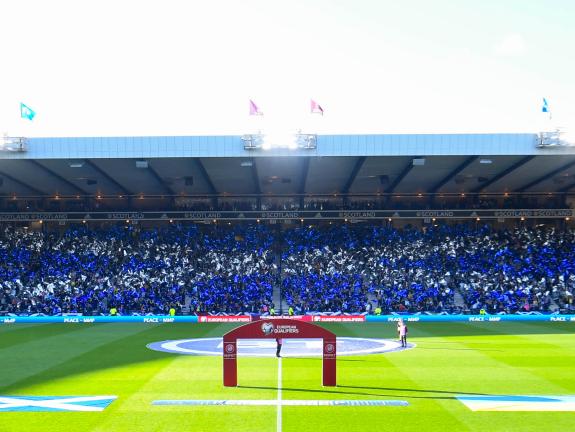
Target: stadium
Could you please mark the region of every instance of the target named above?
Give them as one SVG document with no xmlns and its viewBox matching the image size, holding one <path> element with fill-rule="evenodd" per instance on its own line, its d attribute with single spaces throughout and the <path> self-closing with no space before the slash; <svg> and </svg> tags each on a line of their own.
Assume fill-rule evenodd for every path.
<svg viewBox="0 0 575 432">
<path fill-rule="evenodd" d="M 6 153 L 0 164 L 3 192 L 1 328 L 2 336 L 2 430 L 163 430 L 173 423 L 176 430 L 294 430 L 305 427 L 332 431 L 343 421 L 354 430 L 364 430 L 382 420 L 397 430 L 433 430 L 448 425 L 456 430 L 476 430 L 487 423 L 495 430 L 550 428 L 564 431 L 572 423 L 573 395 L 572 353 L 574 266 L 572 194 L 575 154 L 568 146 L 541 146 L 540 135 L 487 134 L 483 135 L 315 136 L 313 148 L 245 148 L 242 137 L 27 138 L 21 151 Z M 280 359 L 275 357 L 276 342 L 258 334 L 236 344 L 239 364 L 235 386 L 222 383 L 222 336 L 236 327 L 277 318 L 326 328 L 337 337 L 337 386 L 322 382 L 321 338 L 286 338 Z M 410 328 L 406 348 L 397 343 L 396 324 L 401 318 Z"/>
<path fill-rule="evenodd" d="M 573 6 L 558 0 L 539 5 L 481 2 L 417 1 L 398 6 L 397 2 L 298 0 L 285 4 L 259 0 L 208 2 L 84 1 L 0 3 L 0 37 L 7 66 L 0 68 L 0 126 L 7 130 L 0 143 L 0 432 L 313 431 L 571 431 L 575 424 L 575 140 L 573 136 L 573 61 L 563 53 L 571 50 Z"/>
</svg>

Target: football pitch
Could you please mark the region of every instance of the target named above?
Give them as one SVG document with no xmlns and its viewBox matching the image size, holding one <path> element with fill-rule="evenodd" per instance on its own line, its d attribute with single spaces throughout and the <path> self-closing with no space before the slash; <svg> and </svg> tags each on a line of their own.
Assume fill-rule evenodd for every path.
<svg viewBox="0 0 575 432">
<path fill-rule="evenodd" d="M 409 323 L 409 342 L 416 344 L 415 348 L 390 353 L 338 357 L 338 387 L 321 387 L 321 359 L 317 357 L 238 357 L 238 388 L 224 388 L 222 382 L 222 357 L 182 355 L 151 350 L 146 345 L 165 340 L 218 337 L 238 325 L 228 324 L 21 324 L 0 326 L 0 432 L 67 431 L 71 432 L 148 431 L 345 431 L 383 430 L 395 431 L 575 431 L 575 410 L 549 411 L 537 404 L 529 411 L 474 411 L 459 399 L 522 395 L 575 396 L 575 323 L 485 323 Z M 31 398 L 42 396 L 65 397 L 115 396 L 103 411 L 37 412 Z M 338 336 L 395 339 L 395 323 L 323 324 Z M 246 405 L 154 405 L 153 401 L 248 401 Z M 340 405 L 337 401 L 375 401 L 407 401 L 405 406 Z M 3 409 L 17 396 L 30 405 L 26 411 L 15 412 Z M 331 405 L 295 406 L 288 401 L 330 401 Z M 267 405 L 259 405 L 256 401 L 275 401 Z"/>
</svg>

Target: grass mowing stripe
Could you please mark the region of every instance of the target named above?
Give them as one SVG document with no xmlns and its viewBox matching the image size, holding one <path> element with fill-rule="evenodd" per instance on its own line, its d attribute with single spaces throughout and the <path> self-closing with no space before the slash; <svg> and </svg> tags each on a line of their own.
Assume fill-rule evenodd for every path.
<svg viewBox="0 0 575 432">
<path fill-rule="evenodd" d="M 492 323 L 409 323 L 410 339 L 419 344 L 414 350 L 378 355 L 338 358 L 338 388 L 321 387 L 321 360 L 312 358 L 283 358 L 281 372 L 282 430 L 286 432 L 308 429 L 318 432 L 342 429 L 367 430 L 379 427 L 400 432 L 412 431 L 479 430 L 505 431 L 511 430 L 552 432 L 571 429 L 572 413 L 526 412 L 472 412 L 453 397 L 459 394 L 565 394 L 565 391 L 551 391 L 559 386 L 575 394 L 575 377 L 570 368 L 572 347 L 569 328 L 552 322 L 547 325 Z M 66 395 L 93 395 L 116 394 L 120 398 L 102 413 L 31 414 L 3 413 L 0 419 L 0 432 L 41 432 L 61 430 L 108 432 L 163 430 L 186 431 L 216 430 L 240 432 L 257 430 L 268 431 L 277 430 L 278 363 L 275 358 L 238 358 L 240 388 L 222 387 L 222 358 L 216 357 L 180 356 L 146 350 L 145 344 L 160 340 L 208 336 L 217 337 L 236 325 L 134 324 L 143 330 L 118 339 L 118 331 L 133 324 L 97 324 L 109 335 L 108 342 L 25 380 L 12 387 L 27 394 Z M 276 400 L 275 406 L 192 407 L 178 406 L 152 407 L 151 402 L 158 399 L 237 400 Z M 409 407 L 390 407 L 286 406 L 286 399 L 309 401 L 387 399 L 403 399 L 411 402 Z M 395 323 L 366 324 L 331 324 L 339 336 L 350 336 L 395 338 Z M 90 335 L 82 331 L 65 334 L 50 339 L 62 349 L 65 356 Z M 13 353 L 27 344 L 20 344 L 1 351 L 2 364 Z M 0 368 L 0 382 L 11 374 Z M 37 362 L 41 364 L 45 358 L 37 356 Z M 67 340 L 67 346 L 58 339 Z"/>
<path fill-rule="evenodd" d="M 5 348 L 33 341 L 42 338 L 46 338 L 68 333 L 72 333 L 83 329 L 82 325 L 58 324 L 40 324 L 22 325 L 18 324 L 12 326 L 0 327 L 0 329 L 10 329 L 0 332 L 0 351 Z"/>
<path fill-rule="evenodd" d="M 20 387 L 43 380 L 51 380 L 59 376 L 50 374 L 50 370 L 60 367 L 60 376 L 68 376 L 70 371 L 64 366 L 76 358 L 115 341 L 123 339 L 146 330 L 146 327 L 138 326 L 130 326 L 114 324 L 90 325 L 74 332 L 45 337 L 0 350 L 0 356 L 3 360 L 0 372 L 0 391 L 15 391 Z"/>
<path fill-rule="evenodd" d="M 5 324 L 0 324 L 0 335 L 11 332 L 12 331 L 33 328 L 46 327 L 50 327 L 52 323 L 20 323 L 16 324 L 16 323 L 9 324 L 3 323 Z"/>
<path fill-rule="evenodd" d="M 522 374 L 525 378 L 524 388 L 529 383 L 533 383 L 531 393 L 538 394 L 575 394 L 575 375 L 571 372 L 575 361 L 575 355 L 573 350 L 570 346 L 572 337 L 561 334 L 554 335 L 540 334 L 538 335 L 502 335 L 498 337 L 499 343 L 504 343 L 502 350 L 485 352 L 486 355 L 514 370 L 514 375 Z M 554 369 L 551 373 L 549 369 Z"/>
<path fill-rule="evenodd" d="M 277 360 L 269 358 L 238 358 L 238 379 L 241 386 L 237 388 L 222 387 L 222 358 L 208 356 L 186 356 L 168 355 L 162 361 L 165 365 L 143 386 L 135 391 L 131 388 L 126 392 L 121 405 L 116 412 L 109 411 L 111 418 L 94 432 L 113 431 L 129 431 L 167 430 L 167 425 L 171 425 L 172 430 L 200 431 L 211 430 L 242 432 L 250 432 L 255 430 L 272 432 L 276 430 L 277 376 Z M 184 399 L 207 400 L 218 400 L 246 399 L 255 400 L 270 399 L 276 401 L 273 406 L 242 406 L 224 407 L 202 406 L 151 406 L 153 400 L 181 400 Z M 157 365 L 151 362 L 152 368 Z"/>
<path fill-rule="evenodd" d="M 536 332 L 531 329 L 513 329 L 520 335 L 494 334 L 482 334 L 475 329 L 471 330 L 472 335 L 466 337 L 460 334 L 461 329 L 455 329 L 456 336 L 451 337 L 431 338 L 435 326 L 424 326 L 429 333 L 425 338 L 416 341 L 421 344 L 413 353 L 409 352 L 401 360 L 390 357 L 394 361 L 401 361 L 405 370 L 420 383 L 431 382 L 435 389 L 447 383 L 449 387 L 442 388 L 451 391 L 464 390 L 469 393 L 498 394 L 565 394 L 565 387 L 557 385 L 527 369 L 517 366 L 514 359 L 522 359 L 538 351 L 544 352 L 536 342 L 538 336 L 542 338 L 549 336 L 541 331 Z M 458 416 L 472 430 L 478 430 L 487 423 L 494 430 L 505 430 L 509 420 L 509 415 L 493 414 L 481 417 L 468 415 L 464 408 L 450 400 L 444 400 L 445 409 Z M 535 416 L 523 430 L 547 430 L 551 418 L 567 427 L 565 420 L 550 413 L 539 413 L 542 417 Z M 445 349 L 426 351 L 425 345 L 432 342 L 444 342 Z M 530 334 L 528 344 L 524 333 Z M 417 368 L 417 362 L 422 362 L 421 366 Z M 521 413 L 530 415 L 534 413 Z"/>
<path fill-rule="evenodd" d="M 158 356 L 145 348 L 144 341 L 150 337 L 146 333 L 157 333 L 159 325 L 138 326 L 139 332 L 128 335 L 122 339 L 112 340 L 108 343 L 75 358 L 25 382 L 29 386 L 19 389 L 30 394 L 41 394 L 70 392 L 71 387 L 74 394 L 105 394 L 109 392 L 118 395 L 118 399 L 106 411 L 104 416 L 78 416 L 67 413 L 67 417 L 43 416 L 39 412 L 22 424 L 22 429 L 11 429 L 11 431 L 49 431 L 64 430 L 61 422 L 69 422 L 70 428 L 80 431 L 107 431 L 113 429 L 118 416 L 124 419 L 125 426 L 121 430 L 150 430 L 144 423 L 137 429 L 132 428 L 137 412 L 146 404 L 139 399 L 143 393 L 141 389 L 170 363 L 177 360 L 179 356 L 163 355 Z M 131 398 L 136 398 L 136 410 L 130 403 Z M 16 418 L 16 424 L 20 426 Z M 128 403 L 129 407 L 124 406 Z"/>
<path fill-rule="evenodd" d="M 170 366 L 172 362 L 178 360 L 174 357 L 172 358 L 165 358 L 154 362 L 150 362 L 140 366 L 145 366 L 142 373 L 138 374 L 136 378 L 130 380 L 132 385 L 125 385 L 124 390 L 123 397 L 119 400 L 117 404 L 113 405 L 108 416 L 98 421 L 97 427 L 91 428 L 92 432 L 108 432 L 118 421 L 118 416 L 124 416 L 129 420 L 134 414 L 132 408 L 133 404 L 140 407 L 148 402 L 142 398 L 143 390 L 148 383 L 156 379 L 157 375 Z M 129 425 L 126 429 L 129 430 Z M 131 372 L 127 370 L 124 372 Z"/>
<path fill-rule="evenodd" d="M 453 430 L 462 431 L 466 430 L 465 424 L 456 416 L 445 410 L 438 402 L 435 395 L 430 394 L 407 376 L 402 367 L 397 367 L 388 359 L 401 357 L 404 353 L 391 353 L 387 355 L 372 355 L 338 359 L 338 386 L 333 388 L 321 387 L 321 359 L 285 358 L 283 366 L 283 395 L 285 399 L 321 399 L 362 400 L 378 398 L 409 401 L 409 408 L 395 408 L 391 407 L 383 412 L 381 407 L 363 407 L 361 411 L 344 413 L 345 408 L 318 407 L 312 410 L 306 410 L 302 407 L 283 406 L 283 430 L 295 431 L 305 429 L 317 431 L 340 430 L 344 424 L 347 430 L 368 430 L 373 425 L 380 425 L 384 415 L 386 430 L 429 430 L 430 420 L 423 415 L 431 412 L 441 418 L 441 423 L 445 430 Z M 413 388 L 414 394 L 404 390 Z"/>
</svg>

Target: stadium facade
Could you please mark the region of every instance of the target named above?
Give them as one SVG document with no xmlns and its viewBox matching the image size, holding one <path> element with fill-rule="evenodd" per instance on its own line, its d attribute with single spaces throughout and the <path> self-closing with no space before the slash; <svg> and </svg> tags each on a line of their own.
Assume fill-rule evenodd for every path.
<svg viewBox="0 0 575 432">
<path fill-rule="evenodd" d="M 2 221 L 75 220 L 221 220 L 410 219 L 562 219 L 574 217 L 571 205 L 575 182 L 575 148 L 550 141 L 540 134 L 314 135 L 314 145 L 306 148 L 247 148 L 243 136 L 40 138 L 20 139 L 18 148 L 5 149 L 0 156 L 0 195 L 2 199 Z"/>
</svg>

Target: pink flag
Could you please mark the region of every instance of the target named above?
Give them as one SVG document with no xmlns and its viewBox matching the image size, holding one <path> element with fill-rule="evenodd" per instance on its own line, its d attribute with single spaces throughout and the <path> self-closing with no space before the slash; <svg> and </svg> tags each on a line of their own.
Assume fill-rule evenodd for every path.
<svg viewBox="0 0 575 432">
<path fill-rule="evenodd" d="M 323 109 L 317 102 L 312 99 L 311 102 L 311 113 L 318 113 L 322 115 L 324 114 L 324 110 Z"/>
<path fill-rule="evenodd" d="M 249 102 L 249 114 L 252 115 L 263 115 L 263 114 L 259 109 L 257 105 L 250 99 Z"/>
</svg>

